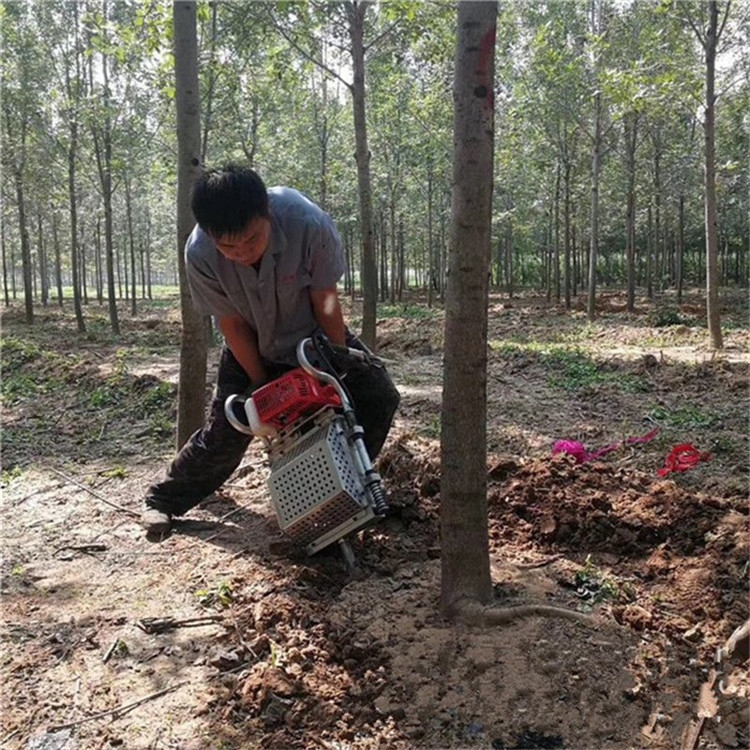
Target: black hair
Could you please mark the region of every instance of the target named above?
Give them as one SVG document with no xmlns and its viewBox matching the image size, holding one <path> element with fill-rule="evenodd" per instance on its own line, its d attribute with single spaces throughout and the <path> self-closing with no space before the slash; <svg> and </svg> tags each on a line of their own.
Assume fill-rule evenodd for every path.
<svg viewBox="0 0 750 750">
<path fill-rule="evenodd" d="M 199 176 L 192 187 L 191 196 L 191 208 L 197 222 L 204 231 L 215 237 L 231 236 L 242 232 L 252 220 L 258 217 L 266 218 L 269 214 L 267 189 L 263 181 L 257 173 L 248 167 L 230 163 L 216 168 L 209 169 Z"/>
</svg>

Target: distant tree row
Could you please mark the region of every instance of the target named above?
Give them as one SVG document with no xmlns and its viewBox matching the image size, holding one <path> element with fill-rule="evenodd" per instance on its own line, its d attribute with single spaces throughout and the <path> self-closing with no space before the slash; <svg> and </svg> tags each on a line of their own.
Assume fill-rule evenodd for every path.
<svg viewBox="0 0 750 750">
<path fill-rule="evenodd" d="M 604 286 L 653 294 L 707 284 L 706 127 L 714 127 L 717 284 L 746 284 L 750 241 L 750 57 L 748 4 L 693 0 L 669 1 L 541 0 L 503 3 L 498 16 L 494 92 L 496 111 L 491 283 L 510 294 L 531 287 L 570 307 L 572 298 Z M 452 181 L 452 95 L 455 7 L 444 2 L 312 2 L 198 3 L 203 163 L 240 160 L 256 167 L 268 183 L 296 185 L 326 208 L 338 223 L 350 260 L 345 289 L 365 291 L 365 325 L 374 327 L 375 299 L 397 301 L 410 288 L 424 289 L 430 302 L 444 293 Z M 176 152 L 171 4 L 164 2 L 105 0 L 55 3 L 32 1 L 0 5 L 2 33 L 2 250 L 4 303 L 23 298 L 30 321 L 36 304 L 73 303 L 81 330 L 85 329 L 84 307 L 91 299 L 106 305 L 115 332 L 125 299 L 132 314 L 154 284 L 177 279 L 177 243 L 175 238 Z M 707 92 L 706 73 L 712 54 L 715 62 L 713 93 Z"/>
</svg>

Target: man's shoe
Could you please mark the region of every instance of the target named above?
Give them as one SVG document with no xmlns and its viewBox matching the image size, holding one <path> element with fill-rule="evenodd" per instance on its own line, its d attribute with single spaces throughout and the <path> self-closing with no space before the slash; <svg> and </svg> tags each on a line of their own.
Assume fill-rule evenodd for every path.
<svg viewBox="0 0 750 750">
<path fill-rule="evenodd" d="M 141 526 L 145 529 L 147 536 L 162 536 L 166 534 L 171 530 L 172 524 L 172 518 L 169 513 L 152 508 L 148 508 L 141 514 L 140 521 Z"/>
</svg>

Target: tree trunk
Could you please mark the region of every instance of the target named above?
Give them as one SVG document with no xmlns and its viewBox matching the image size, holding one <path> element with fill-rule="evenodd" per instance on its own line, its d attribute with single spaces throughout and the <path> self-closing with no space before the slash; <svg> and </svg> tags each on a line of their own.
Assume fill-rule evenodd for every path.
<svg viewBox="0 0 750 750">
<path fill-rule="evenodd" d="M 6 251 L 5 228 L 5 222 L 0 220 L 0 247 L 2 251 L 3 283 L 5 306 L 10 307 L 9 285 L 8 280 L 8 269 Z"/>
<path fill-rule="evenodd" d="M 627 294 L 627 311 L 633 313 L 635 309 L 635 221 L 636 199 L 635 193 L 636 169 L 636 156 L 638 117 L 636 113 L 630 112 L 625 115 L 624 127 L 625 143 L 625 159 L 627 186 L 626 207 L 626 232 Z"/>
<path fill-rule="evenodd" d="M 553 204 L 554 204 L 554 242 L 552 266 L 553 266 L 553 279 L 556 305 L 560 303 L 561 297 L 560 256 L 560 199 L 561 177 L 561 168 L 558 160 L 555 171 L 555 184 Z"/>
<path fill-rule="evenodd" d="M 49 300 L 49 280 L 47 251 L 43 229 L 42 213 L 41 210 L 37 213 L 37 249 L 39 270 L 40 284 L 41 300 L 43 307 L 47 307 Z"/>
<path fill-rule="evenodd" d="M 63 306 L 62 257 L 58 227 L 58 215 L 56 211 L 52 211 L 52 222 L 53 242 L 55 257 L 55 280 L 57 295 L 58 306 L 62 308 Z"/>
<path fill-rule="evenodd" d="M 704 124 L 705 146 L 705 216 L 706 238 L 706 281 L 707 319 L 712 349 L 723 349 L 723 341 L 720 316 L 718 256 L 718 221 L 715 170 L 715 73 L 716 51 L 720 34 L 718 22 L 718 6 L 716 0 L 708 0 L 709 18 L 705 47 L 706 66 L 705 85 L 705 113 Z"/>
<path fill-rule="evenodd" d="M 680 195 L 678 209 L 678 228 L 676 258 L 676 266 L 675 270 L 676 276 L 677 304 L 682 304 L 683 288 L 683 270 L 684 260 L 685 238 L 684 230 L 685 228 L 685 217 L 684 213 L 685 199 L 685 195 Z"/>
<path fill-rule="evenodd" d="M 591 199 L 590 220 L 591 226 L 587 299 L 587 314 L 588 320 L 593 322 L 596 318 L 596 279 L 598 251 L 599 205 L 599 184 L 601 140 L 601 95 L 598 91 L 595 96 L 595 107 L 594 140 L 592 152 L 591 183 Z"/>
<path fill-rule="evenodd" d="M 102 125 L 94 124 L 93 129 L 94 143 L 102 193 L 105 226 L 104 228 L 107 278 L 108 284 L 108 308 L 110 324 L 113 334 L 119 337 L 120 331 L 115 290 L 115 271 L 113 239 L 114 235 L 113 216 L 112 148 L 110 98 L 108 63 L 108 52 L 101 52 L 101 69 L 103 92 L 104 115 Z M 107 20 L 107 0 L 102 0 L 103 18 Z M 93 78 L 93 66 L 90 74 Z"/>
<path fill-rule="evenodd" d="M 428 308 L 432 308 L 433 304 L 433 300 L 435 279 L 435 270 L 433 228 L 433 174 L 431 165 L 428 170 L 427 181 L 427 271 L 428 301 Z"/>
<path fill-rule="evenodd" d="M 492 595 L 490 571 L 486 498 L 486 392 L 488 285 L 491 233 L 491 212 L 493 177 L 494 99 L 493 95 L 495 38 L 497 3 L 466 0 L 459 3 L 454 82 L 454 148 L 452 224 L 445 323 L 445 356 L 442 411 L 441 456 L 441 607 L 444 615 L 451 616 L 462 598 L 487 603 Z"/>
<path fill-rule="evenodd" d="M 572 271 L 571 266 L 571 176 L 572 166 L 569 160 L 565 159 L 563 177 L 564 199 L 564 280 L 565 310 L 571 310 L 571 275 Z"/>
<path fill-rule="evenodd" d="M 178 157 L 177 225 L 178 266 L 182 322 L 178 400 L 177 449 L 181 448 L 195 430 L 202 426 L 205 416 L 205 396 L 207 349 L 203 319 L 193 305 L 188 286 L 184 254 L 185 243 L 195 223 L 189 204 L 190 187 L 199 173 L 201 148 L 200 131 L 200 93 L 199 88 L 196 20 L 196 3 L 180 0 L 173 3 L 174 43 Z"/>
<path fill-rule="evenodd" d="M 364 19 L 371 0 L 354 0 L 346 4 L 346 8 L 351 45 L 353 73 L 353 83 L 351 87 L 355 133 L 357 170 L 360 207 L 360 229 L 362 244 L 362 279 L 363 301 L 362 340 L 371 350 L 376 351 L 376 325 L 378 285 L 372 222 L 372 208 L 369 149 L 367 131 L 365 93 L 365 72 Z"/>
<path fill-rule="evenodd" d="M 65 69 L 67 97 L 71 105 L 71 116 L 69 120 L 69 140 L 67 157 L 68 165 L 68 198 L 69 202 L 71 247 L 70 252 L 74 311 L 78 333 L 86 333 L 85 321 L 83 317 L 80 275 L 78 259 L 78 224 L 76 182 L 77 175 L 78 125 L 78 117 L 80 94 L 82 80 L 80 43 L 78 21 L 78 3 L 72 3 L 75 44 L 75 80 L 71 80 L 67 65 Z"/>
<path fill-rule="evenodd" d="M 134 230 L 132 214 L 132 193 L 129 178 L 126 177 L 125 182 L 126 214 L 129 248 L 131 270 L 130 274 L 131 296 L 131 314 L 134 318 L 137 314 L 137 288 L 136 265 L 136 259 Z"/>
<path fill-rule="evenodd" d="M 21 254 L 25 309 L 25 319 L 28 324 L 33 324 L 34 316 L 32 266 L 29 233 L 27 224 L 25 196 L 22 171 L 19 167 L 14 172 L 20 237 L 21 241 Z"/>
</svg>

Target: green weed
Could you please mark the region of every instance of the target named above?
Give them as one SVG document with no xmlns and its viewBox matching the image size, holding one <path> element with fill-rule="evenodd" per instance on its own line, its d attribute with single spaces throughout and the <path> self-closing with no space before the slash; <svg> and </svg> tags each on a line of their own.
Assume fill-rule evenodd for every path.
<svg viewBox="0 0 750 750">
<path fill-rule="evenodd" d="M 548 377 L 550 385 L 568 390 L 579 390 L 603 383 L 612 377 L 610 373 L 602 371 L 596 361 L 580 349 L 552 348 L 542 358 L 543 365 L 550 372 Z"/>
<path fill-rule="evenodd" d="M 405 318 L 409 320 L 421 320 L 436 319 L 440 316 L 440 312 L 433 308 L 429 308 L 424 305 L 405 303 L 400 304 L 378 306 L 378 317 L 383 319 L 394 318 Z"/>
<path fill-rule="evenodd" d="M 590 555 L 588 555 L 583 568 L 575 574 L 574 580 L 578 596 L 585 600 L 587 607 L 606 601 L 616 600 L 620 593 L 619 587 L 615 581 L 594 565 Z"/>
<path fill-rule="evenodd" d="M 123 479 L 127 477 L 129 473 L 125 467 L 121 466 L 116 466 L 111 469 L 101 472 L 101 476 L 106 478 L 110 478 Z"/>
<path fill-rule="evenodd" d="M 694 325 L 695 321 L 688 317 L 683 316 L 678 309 L 670 307 L 665 307 L 654 310 L 649 316 L 649 323 L 654 327 L 665 327 L 675 325 Z"/>
<path fill-rule="evenodd" d="M 196 592 L 196 596 L 202 607 L 209 608 L 224 608 L 230 606 L 234 598 L 233 590 L 231 584 L 225 581 L 221 581 L 214 589 L 203 589 Z"/>
<path fill-rule="evenodd" d="M 654 406 L 647 415 L 657 423 L 664 426 L 683 428 L 703 429 L 711 427 L 717 420 L 717 416 L 705 413 L 698 407 L 688 404 L 672 407 L 672 408 L 660 405 Z"/>
<path fill-rule="evenodd" d="M 423 425 L 420 434 L 426 438 L 431 439 L 440 439 L 441 431 L 441 417 L 439 413 L 430 417 L 428 421 Z"/>
<path fill-rule="evenodd" d="M 3 470 L 0 474 L 0 486 L 6 487 L 14 480 L 20 478 L 23 474 L 22 470 L 19 466 L 15 466 L 12 468 L 7 470 Z"/>
</svg>

